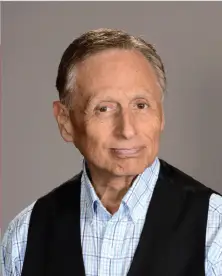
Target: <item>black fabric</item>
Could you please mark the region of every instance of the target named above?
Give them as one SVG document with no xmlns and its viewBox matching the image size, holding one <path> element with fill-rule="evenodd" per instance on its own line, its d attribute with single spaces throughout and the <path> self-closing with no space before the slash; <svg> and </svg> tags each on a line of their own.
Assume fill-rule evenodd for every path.
<svg viewBox="0 0 222 276">
<path fill-rule="evenodd" d="M 65 183 L 37 201 L 34 207 L 31 215 L 28 235 L 28 239 L 23 268 L 22 276 L 63 276 L 74 275 L 83 276 L 85 275 L 82 255 L 80 235 L 80 189 L 81 173 Z"/>
<path fill-rule="evenodd" d="M 160 160 L 161 165 L 159 175 L 148 210 L 145 223 L 142 231 L 140 240 L 137 248 L 127 276 L 204 276 L 205 247 L 206 229 L 210 195 L 215 191 L 213 191 L 162 160 Z M 81 247 L 80 224 L 80 199 L 81 173 L 65 183 L 37 201 L 33 209 L 30 220 L 27 245 L 23 267 L 22 276 L 65 276 L 69 275 L 78 276 L 84 276 L 85 274 Z"/>
</svg>

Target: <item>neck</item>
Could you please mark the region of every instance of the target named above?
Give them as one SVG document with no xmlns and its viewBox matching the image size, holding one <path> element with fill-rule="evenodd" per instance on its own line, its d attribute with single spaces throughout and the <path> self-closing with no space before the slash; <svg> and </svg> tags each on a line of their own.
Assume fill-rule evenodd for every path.
<svg viewBox="0 0 222 276">
<path fill-rule="evenodd" d="M 121 203 L 122 199 L 128 190 L 131 186 L 136 176 L 119 176 L 121 177 L 111 175 L 106 172 L 97 171 L 97 170 L 88 164 L 89 171 L 92 184 L 94 188 L 104 207 L 112 214 L 113 214 L 118 210 Z"/>
</svg>

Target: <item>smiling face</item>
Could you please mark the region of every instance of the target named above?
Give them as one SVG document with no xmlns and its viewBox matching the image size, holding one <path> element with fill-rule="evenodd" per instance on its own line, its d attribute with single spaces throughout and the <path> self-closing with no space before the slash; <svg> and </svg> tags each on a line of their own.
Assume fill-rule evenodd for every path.
<svg viewBox="0 0 222 276">
<path fill-rule="evenodd" d="M 71 114 L 72 132 L 71 134 L 75 145 L 86 159 L 90 167 L 100 171 L 108 173 L 114 176 L 133 176 L 143 172 L 146 167 L 151 165 L 158 153 L 160 133 L 163 129 L 164 121 L 161 98 L 162 96 L 156 75 L 153 68 L 141 53 L 134 50 L 111 49 L 95 54 L 89 57 L 77 66 L 76 85 L 73 107 Z"/>
</svg>

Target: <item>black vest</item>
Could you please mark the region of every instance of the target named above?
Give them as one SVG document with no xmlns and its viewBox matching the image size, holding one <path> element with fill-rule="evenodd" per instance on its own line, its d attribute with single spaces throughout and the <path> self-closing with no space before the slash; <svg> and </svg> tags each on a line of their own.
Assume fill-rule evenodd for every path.
<svg viewBox="0 0 222 276">
<path fill-rule="evenodd" d="M 141 235 L 141 237 L 127 276 L 204 276 L 206 226 L 208 214 L 209 199 L 213 191 L 160 159 L 161 164 L 159 175 L 148 210 L 145 223 Z M 31 215 L 29 228 L 27 245 L 23 267 L 22 276 L 85 276 L 82 254 L 80 232 L 80 199 L 81 173 L 58 187 L 48 194 L 39 199 L 36 203 Z"/>
</svg>

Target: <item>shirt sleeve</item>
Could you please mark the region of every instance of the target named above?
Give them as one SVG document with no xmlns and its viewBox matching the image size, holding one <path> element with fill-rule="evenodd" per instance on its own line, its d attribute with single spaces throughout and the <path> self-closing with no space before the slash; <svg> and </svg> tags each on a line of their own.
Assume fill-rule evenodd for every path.
<svg viewBox="0 0 222 276">
<path fill-rule="evenodd" d="M 219 195 L 213 194 L 210 199 L 208 217 L 207 227 L 206 240 L 206 276 L 222 276 L 222 197 Z"/>
<path fill-rule="evenodd" d="M 2 241 L 1 252 L 2 273 L 3 276 L 7 276 L 11 275 L 12 276 L 16 276 L 15 269 L 14 265 L 13 267 L 12 256 L 12 230 L 10 224 L 4 236 Z"/>
<path fill-rule="evenodd" d="M 31 213 L 32 209 L 33 209 L 34 203 L 26 208 L 11 221 L 2 239 L 1 252 L 2 276 L 21 276 L 22 271 L 22 267 L 24 259 L 27 241 L 28 230 Z"/>
</svg>

